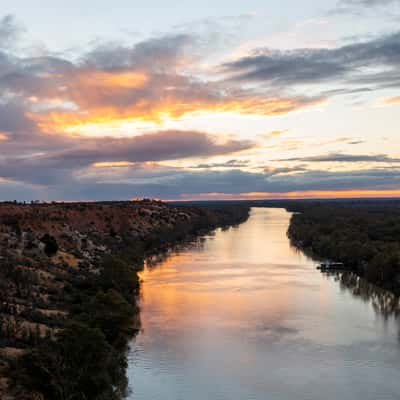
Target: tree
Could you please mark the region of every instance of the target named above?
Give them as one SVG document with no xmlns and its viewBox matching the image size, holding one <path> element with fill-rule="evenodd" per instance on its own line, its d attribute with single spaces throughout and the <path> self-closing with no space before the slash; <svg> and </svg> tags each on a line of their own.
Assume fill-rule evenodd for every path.
<svg viewBox="0 0 400 400">
<path fill-rule="evenodd" d="M 123 261 L 117 258 L 110 257 L 102 265 L 100 277 L 100 286 L 106 291 L 110 289 L 114 289 L 122 295 L 127 301 L 131 302 L 139 284 L 136 272 L 133 268 Z"/>
<path fill-rule="evenodd" d="M 117 382 L 113 382 L 111 367 L 113 350 L 100 330 L 88 327 L 82 324 L 73 323 L 60 333 L 56 342 L 48 342 L 44 345 L 22 356 L 17 365 L 17 371 L 20 380 L 29 391 L 42 393 L 45 399 L 64 400 L 98 400 L 100 396 L 107 395 L 109 399 L 117 399 Z"/>
<path fill-rule="evenodd" d="M 49 257 L 56 254 L 59 248 L 58 244 L 55 238 L 47 233 L 41 238 L 41 242 L 45 244 L 45 248 L 44 250 L 45 252 Z"/>
<path fill-rule="evenodd" d="M 96 296 L 90 310 L 90 324 L 94 327 L 99 329 L 103 332 L 108 343 L 118 348 L 124 347 L 127 341 L 134 333 L 134 321 L 135 315 L 132 305 L 127 302 L 124 297 L 115 290 L 111 289 L 105 293 L 100 291 Z"/>
</svg>

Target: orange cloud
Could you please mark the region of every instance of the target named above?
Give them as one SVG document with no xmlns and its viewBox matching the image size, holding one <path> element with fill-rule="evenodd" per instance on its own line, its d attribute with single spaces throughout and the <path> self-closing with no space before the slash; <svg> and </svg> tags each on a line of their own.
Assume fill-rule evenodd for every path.
<svg viewBox="0 0 400 400">
<path fill-rule="evenodd" d="M 295 199 L 342 198 L 376 198 L 385 197 L 389 198 L 400 197 L 400 190 L 398 189 L 379 190 L 359 189 L 351 189 L 349 190 L 338 190 L 304 191 L 282 192 L 253 192 L 233 194 L 225 193 L 203 193 L 192 195 L 183 194 L 180 199 L 168 199 L 168 201 L 176 201 L 183 200 L 187 201 L 194 200 L 246 200 L 279 199 Z"/>
<path fill-rule="evenodd" d="M 389 106 L 393 105 L 398 104 L 400 103 L 400 96 L 396 96 L 394 97 L 386 98 L 381 100 L 380 103 L 381 106 Z"/>
<path fill-rule="evenodd" d="M 286 130 L 274 130 L 270 132 L 265 133 L 266 136 L 274 137 L 277 136 L 281 136 L 283 134 L 288 132 L 288 129 L 284 129 Z"/>
<path fill-rule="evenodd" d="M 91 165 L 94 168 L 111 168 L 126 167 L 133 166 L 137 163 L 126 161 L 112 161 L 110 162 L 96 162 Z"/>
<path fill-rule="evenodd" d="M 100 87 L 116 88 L 114 87 L 125 88 L 130 88 L 130 89 L 142 87 L 145 85 L 148 79 L 147 75 L 145 73 L 132 71 L 122 72 L 93 71 L 92 71 L 86 71 L 83 73 L 78 75 L 78 79 L 77 80 L 78 86 L 89 87 L 87 86 L 102 88 Z"/>
<path fill-rule="evenodd" d="M 99 132 L 107 125 L 117 129 L 119 124 L 138 122 L 149 122 L 157 124 L 173 119 L 178 119 L 190 113 L 231 113 L 251 115 L 272 116 L 280 115 L 314 106 L 324 102 L 321 98 L 269 96 L 237 88 L 226 88 L 223 82 L 209 82 L 174 72 L 170 73 L 134 68 L 109 71 L 97 69 L 93 67 L 82 67 L 60 74 L 40 77 L 41 91 L 33 93 L 28 97 L 32 105 L 30 111 L 26 113 L 27 117 L 35 122 L 43 132 L 48 132 L 85 134 L 88 128 Z"/>
<path fill-rule="evenodd" d="M 266 194 L 270 198 L 339 198 L 348 198 L 371 197 L 395 197 L 400 196 L 400 190 L 393 189 L 387 190 L 353 189 L 348 190 L 334 190 L 300 191 L 277 193 L 251 192 L 242 194 L 244 198 L 257 199 L 263 198 Z"/>
<path fill-rule="evenodd" d="M 282 129 L 284 130 L 274 130 L 262 133 L 259 135 L 260 137 L 268 139 L 282 136 L 282 135 L 287 133 L 290 130 L 286 129 Z"/>
<path fill-rule="evenodd" d="M 31 112 L 26 115 L 36 123 L 43 132 L 65 132 L 83 134 L 90 128 L 96 128 L 100 132 L 106 125 L 117 127 L 125 123 L 140 122 L 149 122 L 157 124 L 173 119 L 177 119 L 192 113 L 233 113 L 245 115 L 277 116 L 286 114 L 293 111 L 305 109 L 322 103 L 322 99 L 315 99 L 289 98 L 285 99 L 277 98 L 261 98 L 257 97 L 208 99 L 203 98 L 181 99 L 173 93 L 157 99 L 139 99 L 132 104 L 120 106 L 111 104 L 95 106 L 90 106 L 85 110 L 81 111 L 67 110 L 60 110 L 36 113 Z M 94 96 L 92 92 L 88 97 Z"/>
<path fill-rule="evenodd" d="M 400 96 L 396 96 L 392 97 L 388 97 L 379 99 L 375 102 L 375 107 L 387 107 L 392 106 L 398 104 L 400 104 Z"/>
<path fill-rule="evenodd" d="M 96 162 L 92 164 L 91 163 L 91 167 L 96 168 L 119 168 L 135 166 L 154 168 L 152 167 L 158 167 L 159 165 L 158 163 L 150 161 L 146 162 L 142 162 L 138 163 L 139 162 L 121 161 L 107 161 L 103 162 Z"/>
<path fill-rule="evenodd" d="M 8 140 L 8 133 L 6 132 L 0 132 L 0 141 L 3 141 Z"/>
</svg>

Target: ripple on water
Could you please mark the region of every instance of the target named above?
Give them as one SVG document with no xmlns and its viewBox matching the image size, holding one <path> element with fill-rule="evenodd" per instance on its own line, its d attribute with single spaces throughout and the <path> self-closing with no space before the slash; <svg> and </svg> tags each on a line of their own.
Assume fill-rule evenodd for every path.
<svg viewBox="0 0 400 400">
<path fill-rule="evenodd" d="M 280 209 L 254 209 L 249 220 L 237 228 L 224 231 L 218 230 L 212 235 L 177 253 L 172 252 L 157 265 L 153 265 L 142 273 L 141 318 L 143 328 L 134 342 L 129 357 L 128 375 L 132 392 L 128 399 L 141 400 L 338 400 L 398 400 L 400 391 L 400 357 L 398 337 L 399 325 L 396 319 L 399 312 L 398 303 L 389 296 L 348 275 L 326 276 L 315 270 L 315 263 L 290 245 L 286 235 L 290 214 Z"/>
</svg>

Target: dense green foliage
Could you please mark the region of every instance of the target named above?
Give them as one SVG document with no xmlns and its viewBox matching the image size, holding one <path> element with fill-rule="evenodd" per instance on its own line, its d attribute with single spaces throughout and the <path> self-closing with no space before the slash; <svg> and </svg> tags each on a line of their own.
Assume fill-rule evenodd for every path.
<svg viewBox="0 0 400 400">
<path fill-rule="evenodd" d="M 85 324 L 72 323 L 63 330 L 58 337 L 56 342 L 50 341 L 28 353 L 19 360 L 18 367 L 19 379 L 31 393 L 42 393 L 46 399 L 97 399 L 100 394 L 107 393 L 107 398 L 114 399 L 114 393 L 109 391 L 112 384 L 111 371 L 113 350 L 107 342 L 103 333 L 99 329 L 91 328 Z"/>
<path fill-rule="evenodd" d="M 44 340 L 36 347 L 18 360 L 14 368 L 14 374 L 18 384 L 32 392 L 42 393 L 45 399 L 63 400 L 120 399 L 124 391 L 126 382 L 125 373 L 127 344 L 135 332 L 135 321 L 137 314 L 135 295 L 138 285 L 138 279 L 135 269 L 120 260 L 109 258 L 101 265 L 100 274 L 88 273 L 85 278 L 73 283 L 66 290 L 71 308 L 69 318 L 54 340 Z"/>
<path fill-rule="evenodd" d="M 367 202 L 315 203 L 301 203 L 291 206 L 292 211 L 297 211 L 292 218 L 288 234 L 295 244 L 307 250 L 320 257 L 343 262 L 349 268 L 366 277 L 369 281 L 388 288 L 398 293 L 400 286 L 400 202 L 393 201 Z"/>
<path fill-rule="evenodd" d="M 58 244 L 55 238 L 52 236 L 46 233 L 41 239 L 41 242 L 45 244 L 45 248 L 44 249 L 45 253 L 49 256 L 56 254 L 59 248 Z"/>
</svg>

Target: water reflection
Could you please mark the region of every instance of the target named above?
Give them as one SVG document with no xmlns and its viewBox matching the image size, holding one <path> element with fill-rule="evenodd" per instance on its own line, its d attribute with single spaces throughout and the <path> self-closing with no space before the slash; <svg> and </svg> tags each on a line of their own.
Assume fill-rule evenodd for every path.
<svg viewBox="0 0 400 400">
<path fill-rule="evenodd" d="M 216 232 L 210 232 L 207 237 L 203 236 L 195 239 L 191 241 L 180 243 L 176 245 L 172 248 L 155 255 L 148 257 L 144 262 L 144 269 L 152 269 L 159 266 L 170 257 L 174 257 L 183 252 L 192 251 L 198 251 L 202 249 L 206 240 L 212 238 Z M 222 231 L 226 231 L 234 228 L 224 227 Z"/>
<path fill-rule="evenodd" d="M 142 330 L 133 344 L 128 373 L 132 391 L 132 399 L 194 400 L 215 399 L 243 400 L 288 399 L 326 400 L 349 399 L 375 400 L 380 399 L 397 400 L 400 383 L 400 355 L 397 333 L 398 302 L 389 294 L 372 287 L 352 274 L 324 275 L 315 269 L 316 263 L 292 246 L 286 236 L 290 214 L 283 210 L 273 209 L 253 209 L 249 220 L 236 228 L 215 233 L 158 259 L 150 260 L 142 274 L 141 307 Z"/>
<path fill-rule="evenodd" d="M 365 302 L 371 304 L 376 313 L 386 319 L 392 317 L 397 318 L 400 314 L 400 299 L 392 293 L 388 291 L 371 284 L 364 279 L 351 272 L 341 272 L 338 271 L 325 273 L 324 274 L 339 283 L 342 290 L 347 290 L 355 297 L 361 298 Z"/>
</svg>

